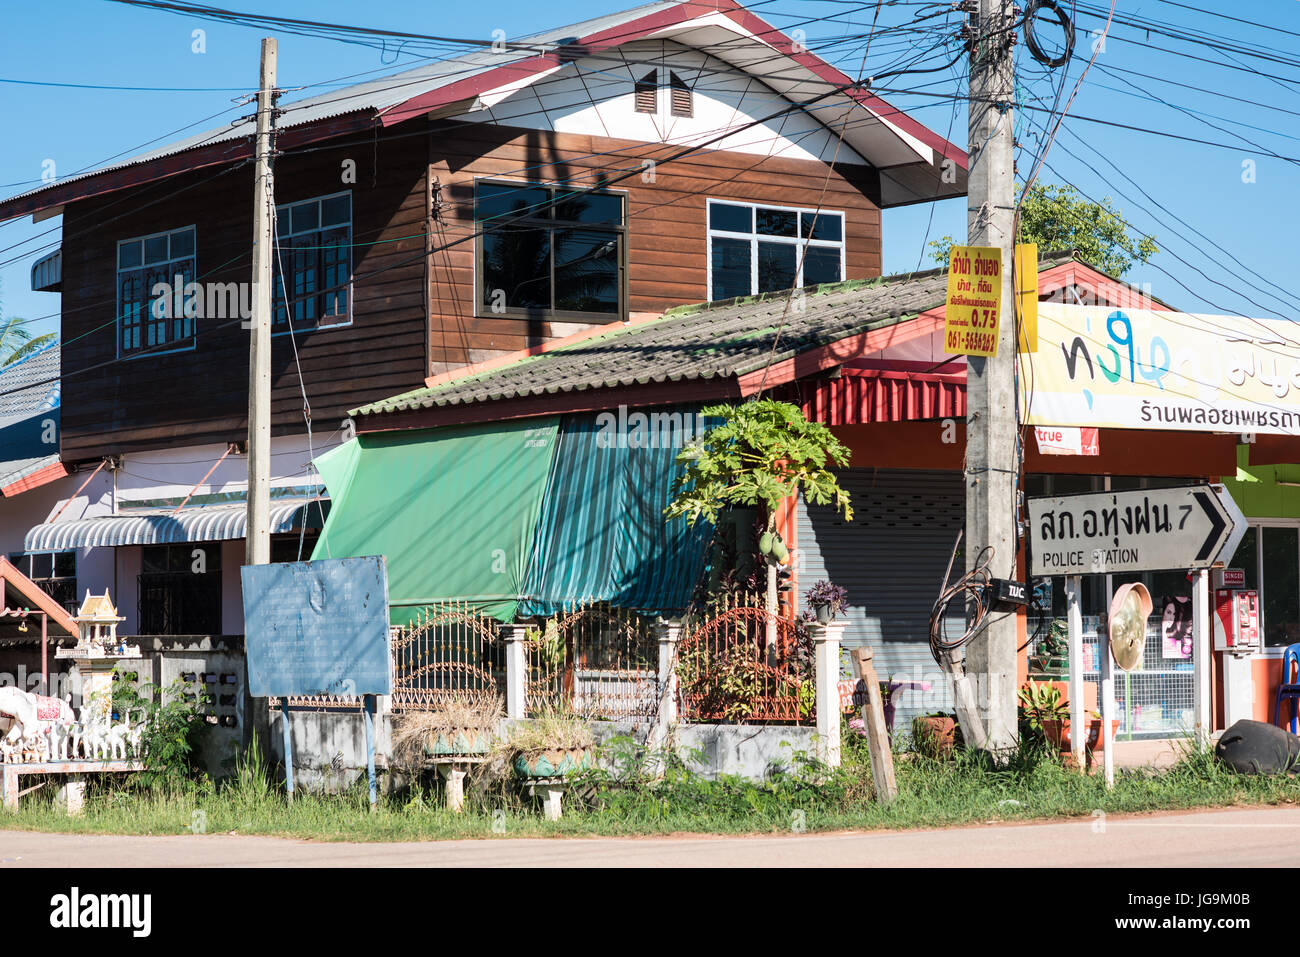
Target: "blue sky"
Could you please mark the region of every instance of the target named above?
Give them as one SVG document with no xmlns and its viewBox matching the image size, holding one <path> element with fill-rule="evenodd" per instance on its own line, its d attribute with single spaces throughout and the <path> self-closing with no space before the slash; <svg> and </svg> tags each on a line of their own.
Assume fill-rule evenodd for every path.
<svg viewBox="0 0 1300 957">
<path fill-rule="evenodd" d="M 1039 176 L 1041 183 L 1072 183 L 1091 198 L 1111 197 L 1134 228 L 1154 235 L 1162 250 L 1148 266 L 1135 267 L 1128 277 L 1184 310 L 1300 319 L 1293 248 L 1300 179 L 1300 65 L 1300 4 L 1293 0 L 1258 0 L 1250 5 L 1190 0 L 1185 3 L 1269 25 L 1237 23 L 1190 10 L 1171 0 L 1120 0 L 1118 14 L 1212 36 L 1233 49 L 1216 49 L 1117 23 L 1087 76 Z M 40 4 L 6 4 L 0 40 L 0 112 L 6 133 L 0 155 L 0 195 L 9 196 L 37 185 L 48 160 L 63 177 L 193 123 L 190 133 L 213 127 L 212 114 L 241 115 L 231 99 L 255 87 L 259 37 L 268 32 L 94 0 L 49 0 Z M 338 0 L 229 0 L 231 9 L 457 37 L 490 37 L 497 28 L 513 38 L 622 8 L 618 0 L 573 0 L 561 6 L 512 1 L 464 5 L 395 0 L 362 4 Z M 749 5 L 778 28 L 805 30 L 807 44 L 854 77 L 864 65 L 862 36 L 870 29 L 874 4 L 840 0 L 767 0 Z M 1064 70 L 1048 71 L 1034 64 L 1018 44 L 1019 103 L 1040 108 L 1020 111 L 1018 172 L 1023 176 L 1041 144 L 1058 83 L 1064 82 L 1063 103 L 1088 61 L 1108 4 L 1065 2 L 1077 22 L 1076 56 Z M 370 46 L 280 33 L 279 85 L 288 89 L 357 73 L 399 69 L 433 50 Z M 0 310 L 30 319 L 32 332 L 55 331 L 58 295 L 30 292 L 30 266 L 58 237 L 58 219 L 34 225 L 26 218 L 0 226 Z M 880 75 L 940 44 L 918 68 L 951 61 L 957 47 L 927 28 L 956 27 L 956 16 L 915 20 L 950 4 L 898 2 L 882 6 L 865 62 L 865 75 Z M 925 240 L 966 233 L 964 199 L 886 212 L 884 238 L 886 273 L 933 265 Z M 885 96 L 955 143 L 966 144 L 966 112 L 952 95 L 965 89 L 964 60 L 953 70 L 882 79 Z M 195 88 L 182 92 L 103 90 L 55 85 Z M 193 30 L 204 29 L 204 53 L 194 53 Z M 1242 48 L 1263 51 L 1270 59 L 1248 56 Z M 1060 30 L 1043 28 L 1050 45 Z"/>
</svg>

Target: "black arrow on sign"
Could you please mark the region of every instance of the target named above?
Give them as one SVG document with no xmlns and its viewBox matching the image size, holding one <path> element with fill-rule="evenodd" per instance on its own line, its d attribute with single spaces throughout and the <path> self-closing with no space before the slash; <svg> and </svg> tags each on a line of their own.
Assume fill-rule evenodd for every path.
<svg viewBox="0 0 1300 957">
<path fill-rule="evenodd" d="M 1211 525 L 1211 530 L 1196 556 L 1195 561 L 1200 562 L 1208 560 L 1213 554 L 1221 533 L 1227 527 L 1227 523 L 1220 510 L 1217 503 L 1210 494 L 1204 491 L 1195 491 L 1194 496 L 1210 519 Z"/>
</svg>

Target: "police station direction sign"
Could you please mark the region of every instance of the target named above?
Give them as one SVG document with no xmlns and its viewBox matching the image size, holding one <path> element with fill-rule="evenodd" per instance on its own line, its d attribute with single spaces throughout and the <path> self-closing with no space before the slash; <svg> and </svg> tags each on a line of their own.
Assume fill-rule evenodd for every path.
<svg viewBox="0 0 1300 957">
<path fill-rule="evenodd" d="M 1029 499 L 1028 505 L 1030 522 L 1030 575 L 1073 575 L 1204 568 L 1231 559 L 1247 527 L 1244 517 L 1223 486 L 1206 484 L 1163 489 L 1148 489 Z"/>
</svg>

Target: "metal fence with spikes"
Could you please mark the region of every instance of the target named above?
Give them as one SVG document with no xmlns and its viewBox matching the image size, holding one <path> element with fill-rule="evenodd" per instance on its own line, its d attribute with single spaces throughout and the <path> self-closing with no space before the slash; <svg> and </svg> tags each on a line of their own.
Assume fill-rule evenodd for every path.
<svg viewBox="0 0 1300 957">
<path fill-rule="evenodd" d="M 408 626 L 394 629 L 391 641 L 394 676 L 392 702 L 392 711 L 433 710 L 450 701 L 469 702 L 496 699 L 505 693 L 505 657 L 503 643 L 498 639 L 497 622 L 464 601 L 449 601 L 425 607 Z"/>
<path fill-rule="evenodd" d="M 713 608 L 688 617 L 676 653 L 679 717 L 684 722 L 771 723 L 809 724 L 815 719 L 815 665 L 812 647 L 794 620 L 767 611 L 763 595 L 724 596 Z"/>
<path fill-rule="evenodd" d="M 533 619 L 527 646 L 526 708 L 529 715 L 555 709 L 571 710 L 589 717 L 616 720 L 645 720 L 655 717 L 659 698 L 658 637 L 653 617 L 596 602 L 578 602 L 555 615 Z"/>
</svg>

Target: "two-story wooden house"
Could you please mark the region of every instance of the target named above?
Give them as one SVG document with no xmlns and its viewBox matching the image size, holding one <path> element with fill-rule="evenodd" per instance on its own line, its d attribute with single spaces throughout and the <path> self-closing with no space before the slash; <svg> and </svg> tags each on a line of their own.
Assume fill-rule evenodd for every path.
<svg viewBox="0 0 1300 957">
<path fill-rule="evenodd" d="M 347 437 L 346 410 L 420 386 L 441 373 L 533 348 L 593 326 L 625 323 L 679 305 L 880 274 L 882 209 L 964 193 L 966 154 L 731 0 L 662 1 L 282 104 L 276 123 L 276 297 L 273 380 L 275 558 L 309 555 L 325 494 L 310 460 Z M 253 187 L 251 117 L 0 202 L 0 218 L 62 216 L 62 248 L 34 270 L 34 284 L 62 295 L 62 476 L 57 499 L 28 517 L 26 552 L 67 555 L 79 590 L 109 588 L 126 618 L 123 634 L 236 634 L 243 630 L 237 571 L 243 555 L 248 342 L 239 307 L 248 300 Z M 170 301 L 159 285 L 191 293 Z"/>
</svg>

